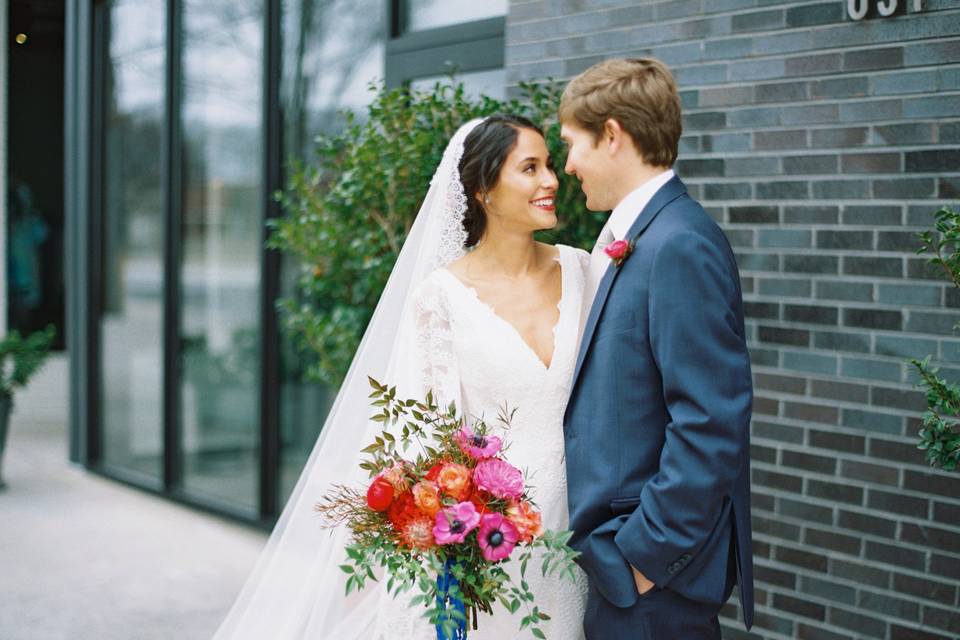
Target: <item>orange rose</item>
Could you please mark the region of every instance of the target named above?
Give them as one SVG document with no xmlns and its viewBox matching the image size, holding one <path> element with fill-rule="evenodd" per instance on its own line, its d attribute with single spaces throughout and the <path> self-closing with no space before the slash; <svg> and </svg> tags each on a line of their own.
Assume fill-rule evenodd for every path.
<svg viewBox="0 0 960 640">
<path fill-rule="evenodd" d="M 437 475 L 437 483 L 445 495 L 449 496 L 458 501 L 463 501 L 467 499 L 471 491 L 471 472 L 466 466 L 455 463 L 446 463 Z"/>
<path fill-rule="evenodd" d="M 382 473 L 381 477 L 390 483 L 393 487 L 396 494 L 398 494 L 408 490 L 410 483 L 406 473 L 407 469 L 403 462 L 396 462 Z"/>
<path fill-rule="evenodd" d="M 427 481 L 421 481 L 413 486 L 412 491 L 416 505 L 420 510 L 431 518 L 435 517 L 436 513 L 442 508 L 437 487 L 433 482 Z"/>
<path fill-rule="evenodd" d="M 507 518 L 516 526 L 521 541 L 528 543 L 532 541 L 543 534 L 541 514 L 532 507 L 529 502 L 523 501 L 512 501 L 506 512 Z"/>
</svg>

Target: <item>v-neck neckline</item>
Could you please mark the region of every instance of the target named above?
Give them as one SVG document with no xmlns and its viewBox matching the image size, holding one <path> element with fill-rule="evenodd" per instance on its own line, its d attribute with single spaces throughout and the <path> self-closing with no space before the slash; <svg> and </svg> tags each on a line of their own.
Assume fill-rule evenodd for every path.
<svg viewBox="0 0 960 640">
<path fill-rule="evenodd" d="M 555 258 L 560 267 L 561 283 L 561 296 L 557 303 L 558 315 L 556 323 L 552 327 L 553 344 L 549 364 L 543 361 L 534 349 L 513 324 L 497 313 L 493 306 L 481 299 L 474 287 L 469 286 L 445 267 L 438 269 L 446 274 L 480 306 L 484 308 L 510 331 L 545 372 L 551 371 L 556 360 L 559 342 L 557 335 L 563 319 L 567 280 L 565 273 L 562 245 L 557 245 L 558 252 Z"/>
</svg>

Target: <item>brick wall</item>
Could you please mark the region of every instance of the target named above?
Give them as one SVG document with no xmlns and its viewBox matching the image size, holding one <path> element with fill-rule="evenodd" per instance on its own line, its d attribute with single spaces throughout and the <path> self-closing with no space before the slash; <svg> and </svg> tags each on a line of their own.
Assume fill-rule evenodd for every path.
<svg viewBox="0 0 960 640">
<path fill-rule="evenodd" d="M 627 2 L 612 0 L 514 0 L 509 4 L 507 54 L 509 82 L 549 77 L 566 79 L 605 57 L 655 55 L 673 67 L 681 87 L 686 119 L 678 172 L 727 232 L 742 271 L 756 394 L 752 429 L 757 616 L 753 633 L 745 633 L 732 606 L 725 621 L 725 638 L 943 640 L 960 636 L 960 475 L 929 470 L 914 447 L 918 416 L 925 405 L 905 358 L 931 354 L 960 380 L 960 341 L 951 327 L 960 319 L 960 295 L 913 253 L 936 207 L 960 202 L 960 0 L 925 0 L 923 13 L 904 15 L 853 22 L 845 16 L 846 1 L 682 0 Z"/>
</svg>

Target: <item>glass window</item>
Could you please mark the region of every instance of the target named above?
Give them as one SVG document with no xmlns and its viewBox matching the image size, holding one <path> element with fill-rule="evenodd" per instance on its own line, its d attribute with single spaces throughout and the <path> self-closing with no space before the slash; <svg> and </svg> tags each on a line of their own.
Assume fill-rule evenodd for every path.
<svg viewBox="0 0 960 640">
<path fill-rule="evenodd" d="M 507 0 L 491 0 L 479 2 L 475 0 L 406 0 L 406 31 L 416 31 L 470 22 L 483 19 L 507 15 Z"/>
<path fill-rule="evenodd" d="M 114 0 L 107 5 L 106 28 L 108 32 L 104 70 L 104 192 L 102 220 L 100 279 L 102 290 L 100 330 L 102 441 L 103 463 L 159 484 L 162 473 L 163 448 L 162 407 L 163 249 L 163 203 L 160 154 L 164 110 L 165 2 L 142 3 L 138 0 Z"/>
<path fill-rule="evenodd" d="M 320 133 L 335 131 L 344 122 L 339 112 L 345 109 L 361 114 L 372 97 L 369 86 L 372 81 L 382 80 L 384 73 L 385 3 L 381 0 L 283 0 L 283 53 L 281 87 L 281 105 L 284 115 L 284 154 L 286 158 L 310 161 L 315 137 Z M 297 353 L 284 333 L 282 337 L 280 505 L 284 503 L 295 485 L 329 410 L 336 390 L 303 379 L 303 368 L 310 355 Z M 300 265 L 287 255 L 283 257 L 281 284 L 283 297 L 295 295 Z"/>
<path fill-rule="evenodd" d="M 183 486 L 189 491 L 224 501 L 235 507 L 258 511 L 259 459 L 260 292 L 263 212 L 263 60 L 262 55 L 264 0 L 185 0 L 183 4 L 182 99 L 181 113 L 184 145 L 183 208 L 181 233 L 181 268 L 182 414 Z"/>
<path fill-rule="evenodd" d="M 463 83 L 467 95 L 474 98 L 482 95 L 501 100 L 506 99 L 506 72 L 504 68 L 495 69 L 462 73 L 456 74 L 453 79 L 454 82 Z M 428 90 L 438 81 L 449 82 L 449 76 L 433 76 L 413 80 L 410 84 L 413 89 Z"/>
</svg>

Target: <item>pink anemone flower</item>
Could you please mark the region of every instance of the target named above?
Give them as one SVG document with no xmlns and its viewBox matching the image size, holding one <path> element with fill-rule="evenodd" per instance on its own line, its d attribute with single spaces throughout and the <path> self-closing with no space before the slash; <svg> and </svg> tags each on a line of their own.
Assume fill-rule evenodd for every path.
<svg viewBox="0 0 960 640">
<path fill-rule="evenodd" d="M 496 436 L 480 435 L 464 427 L 458 433 L 455 438 L 460 447 L 466 454 L 475 459 L 480 460 L 492 457 L 498 453 L 502 445 L 501 439 Z"/>
<path fill-rule="evenodd" d="M 443 509 L 436 514 L 433 532 L 435 542 L 440 545 L 462 543 L 467 535 L 480 524 L 480 515 L 472 502 L 461 502 L 454 506 Z"/>
<path fill-rule="evenodd" d="M 483 557 L 490 562 L 495 562 L 509 557 L 517 542 L 519 537 L 518 529 L 512 523 L 500 513 L 490 513 L 482 516 L 478 533 L 478 541 Z"/>
</svg>

